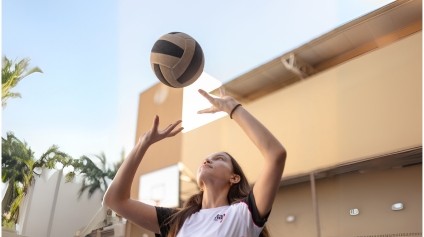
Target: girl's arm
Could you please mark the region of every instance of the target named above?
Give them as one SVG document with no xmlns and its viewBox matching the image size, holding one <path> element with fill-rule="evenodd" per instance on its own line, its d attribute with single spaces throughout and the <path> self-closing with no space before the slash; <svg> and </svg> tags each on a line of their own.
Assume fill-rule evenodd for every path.
<svg viewBox="0 0 424 237">
<path fill-rule="evenodd" d="M 156 233 L 160 233 L 155 207 L 132 199 L 130 197 L 131 186 L 137 169 L 147 150 L 151 145 L 163 139 L 174 136 L 182 131 L 183 127 L 176 128 L 182 121 L 178 121 L 170 125 L 166 128 L 162 130 L 158 130 L 159 121 L 159 117 L 155 116 L 152 128 L 141 136 L 139 140 L 119 169 L 111 184 L 104 195 L 103 204 L 125 218 L 147 229 Z"/>
<path fill-rule="evenodd" d="M 265 162 L 260 174 L 253 188 L 253 193 L 260 216 L 264 216 L 270 211 L 277 192 L 279 187 L 286 159 L 286 151 L 283 146 L 266 127 L 236 101 L 234 98 L 227 96 L 221 94 L 220 98 L 213 97 L 204 91 L 199 89 L 199 93 L 203 95 L 213 106 L 209 108 L 198 112 L 201 113 L 212 113 L 220 111 L 227 112 L 231 117 L 242 129 L 263 155 Z"/>
</svg>

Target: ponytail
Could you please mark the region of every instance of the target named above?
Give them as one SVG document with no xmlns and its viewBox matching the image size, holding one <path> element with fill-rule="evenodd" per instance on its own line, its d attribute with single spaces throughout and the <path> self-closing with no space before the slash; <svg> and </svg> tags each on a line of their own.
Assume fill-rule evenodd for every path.
<svg viewBox="0 0 424 237">
<path fill-rule="evenodd" d="M 181 228 L 184 223 L 185 220 L 193 214 L 201 210 L 202 205 L 203 191 L 200 192 L 190 197 L 184 205 L 184 207 L 172 215 L 169 219 L 168 223 L 170 226 L 170 230 L 167 237 L 175 237 Z"/>
</svg>

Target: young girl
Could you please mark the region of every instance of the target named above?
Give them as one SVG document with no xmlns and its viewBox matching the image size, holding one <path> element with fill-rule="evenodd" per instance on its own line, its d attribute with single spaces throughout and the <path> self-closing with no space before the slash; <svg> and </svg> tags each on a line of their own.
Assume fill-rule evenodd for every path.
<svg viewBox="0 0 424 237">
<path fill-rule="evenodd" d="M 201 113 L 213 113 L 221 111 L 226 112 L 241 128 L 259 150 L 264 158 L 264 166 L 260 168 L 261 172 L 253 187 L 249 187 L 247 180 L 240 167 L 231 155 L 225 152 L 218 152 L 210 155 L 203 161 L 197 172 L 197 182 L 201 191 L 190 198 L 182 209 L 173 209 L 153 206 L 131 199 L 130 194 L 131 185 L 137 169 L 145 153 L 150 146 L 166 138 L 174 136 L 182 131 L 183 127 L 178 127 L 181 121 L 176 122 L 161 130 L 159 128 L 159 117 L 155 116 L 152 128 L 140 137 L 138 142 L 120 168 L 104 197 L 104 204 L 125 218 L 163 237 L 180 237 L 197 236 L 208 237 L 225 236 L 229 237 L 248 236 L 254 237 L 263 236 L 268 236 L 268 232 L 264 228 L 279 186 L 286 158 L 286 151 L 280 142 L 272 135 L 270 131 L 233 98 L 222 94 L 218 98 L 214 97 L 202 90 L 198 91 L 211 103 L 211 107 L 198 112 Z M 252 159 L 252 164 L 256 163 Z"/>
</svg>

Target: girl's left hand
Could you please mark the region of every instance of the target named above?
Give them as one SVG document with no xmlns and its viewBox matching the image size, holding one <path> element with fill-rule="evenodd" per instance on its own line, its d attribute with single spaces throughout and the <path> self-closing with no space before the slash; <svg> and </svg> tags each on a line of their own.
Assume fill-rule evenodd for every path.
<svg viewBox="0 0 424 237">
<path fill-rule="evenodd" d="M 234 107 L 238 104 L 239 104 L 233 97 L 225 95 L 224 89 L 220 88 L 220 97 L 214 97 L 205 91 L 201 89 L 197 91 L 203 96 L 210 102 L 212 106 L 208 108 L 198 111 L 198 114 L 207 113 L 214 113 L 222 111 L 227 113 L 229 114 Z"/>
</svg>

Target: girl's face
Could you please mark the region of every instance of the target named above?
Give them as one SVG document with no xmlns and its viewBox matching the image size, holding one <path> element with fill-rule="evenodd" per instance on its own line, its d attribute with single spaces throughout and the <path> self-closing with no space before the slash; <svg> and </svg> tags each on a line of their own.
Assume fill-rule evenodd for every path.
<svg viewBox="0 0 424 237">
<path fill-rule="evenodd" d="M 231 158 L 227 153 L 223 152 L 217 152 L 219 153 L 214 153 L 210 155 L 205 159 L 204 159 L 197 172 L 197 180 L 198 184 L 202 189 L 205 182 L 212 182 L 215 184 L 230 184 L 230 180 L 233 175 L 233 168 Z"/>
</svg>

